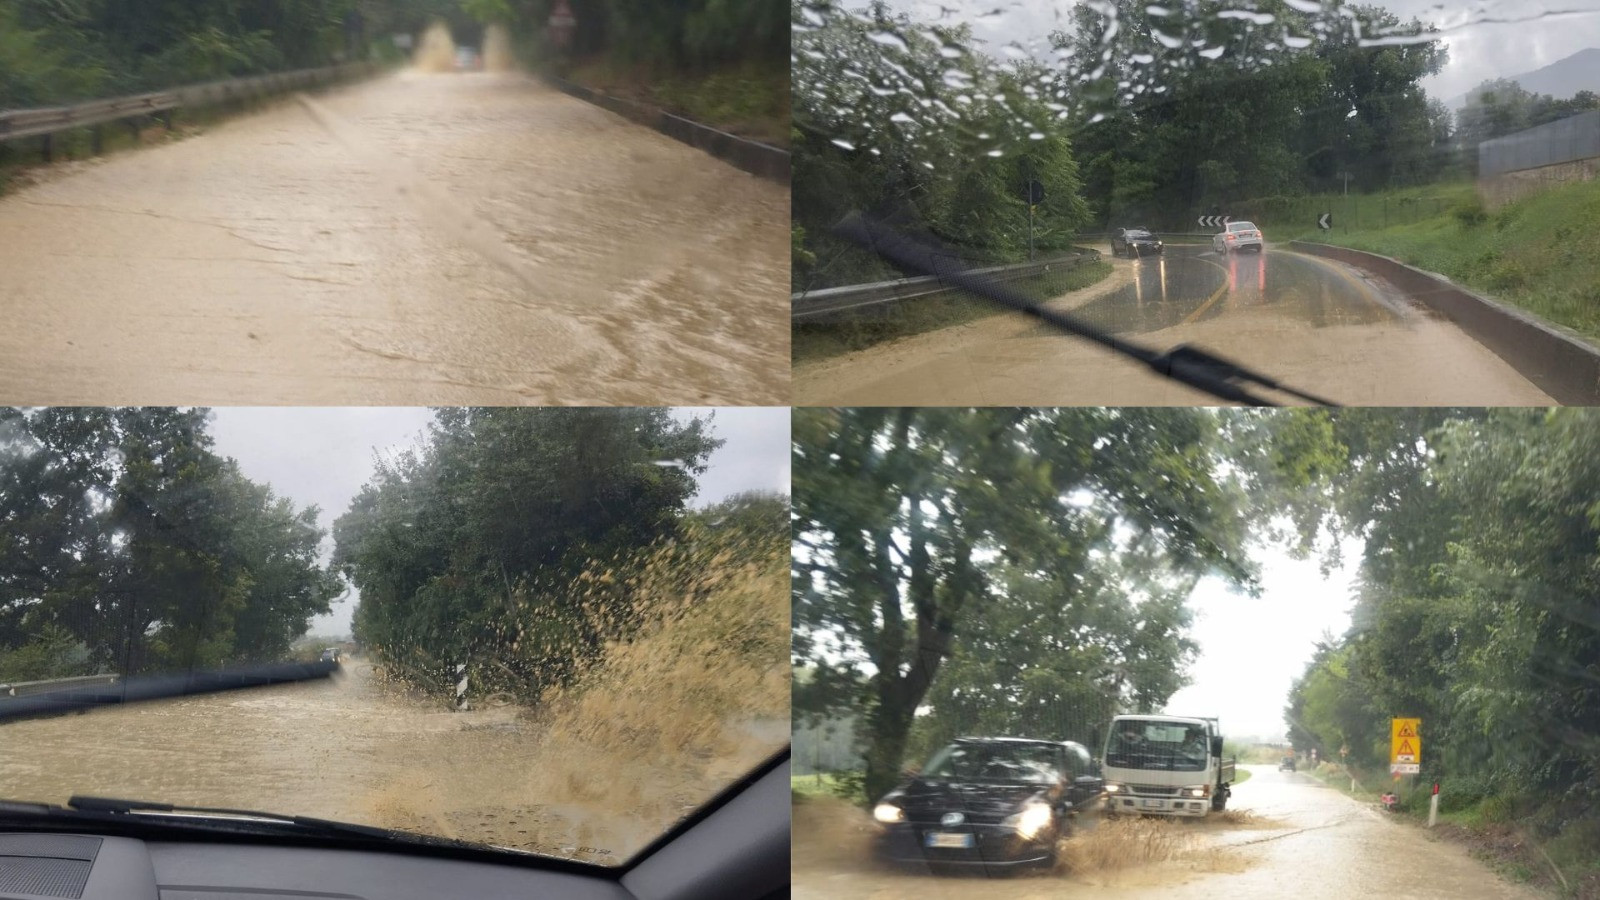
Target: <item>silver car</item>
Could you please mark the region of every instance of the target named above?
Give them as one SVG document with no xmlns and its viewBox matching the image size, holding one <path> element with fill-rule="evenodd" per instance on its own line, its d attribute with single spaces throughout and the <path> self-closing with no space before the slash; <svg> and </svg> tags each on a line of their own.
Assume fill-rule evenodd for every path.
<svg viewBox="0 0 1600 900">
<path fill-rule="evenodd" d="M 1253 223 L 1247 221 L 1227 222 L 1226 230 L 1213 236 L 1213 250 L 1220 254 L 1250 249 L 1260 253 L 1264 248 L 1264 239 L 1262 233 Z"/>
</svg>

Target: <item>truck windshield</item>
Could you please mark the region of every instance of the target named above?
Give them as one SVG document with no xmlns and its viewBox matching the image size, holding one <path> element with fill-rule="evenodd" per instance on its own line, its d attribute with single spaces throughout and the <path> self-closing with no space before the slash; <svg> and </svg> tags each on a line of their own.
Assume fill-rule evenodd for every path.
<svg viewBox="0 0 1600 900">
<path fill-rule="evenodd" d="M 1125 720 L 1116 725 L 1107 745 L 1106 764 L 1113 767 L 1173 771 L 1200 771 L 1206 767 L 1207 753 L 1206 731 L 1203 726 L 1168 722 Z"/>
</svg>

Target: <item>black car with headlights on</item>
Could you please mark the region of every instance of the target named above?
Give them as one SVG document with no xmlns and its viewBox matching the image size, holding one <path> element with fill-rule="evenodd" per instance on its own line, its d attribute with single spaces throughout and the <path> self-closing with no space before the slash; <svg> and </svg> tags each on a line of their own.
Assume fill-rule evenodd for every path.
<svg viewBox="0 0 1600 900">
<path fill-rule="evenodd" d="M 878 801 L 872 813 L 880 828 L 876 841 L 877 854 L 888 862 L 928 866 L 1047 867 L 1054 865 L 1058 840 L 1068 835 L 1070 817 L 1103 796 L 1103 780 L 1087 750 L 1077 743 L 1011 738 L 960 738 L 935 753 L 924 768 Z"/>
<path fill-rule="evenodd" d="M 1163 253 L 1164 245 L 1152 232 L 1142 227 L 1120 229 L 1111 235 L 1111 247 L 1114 256 L 1126 256 L 1136 258 L 1146 255 L 1158 255 Z"/>
</svg>

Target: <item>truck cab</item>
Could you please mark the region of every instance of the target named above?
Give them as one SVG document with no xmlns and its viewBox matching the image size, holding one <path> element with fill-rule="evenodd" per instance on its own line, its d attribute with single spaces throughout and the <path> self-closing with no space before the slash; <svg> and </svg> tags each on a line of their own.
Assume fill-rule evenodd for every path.
<svg viewBox="0 0 1600 900">
<path fill-rule="evenodd" d="M 1223 736 L 1215 718 L 1156 715 L 1126 715 L 1114 717 L 1106 742 L 1103 768 L 1108 814 L 1130 814 L 1199 817 L 1224 810 L 1231 793 L 1230 786 L 1235 777 L 1236 760 L 1223 757 Z"/>
</svg>

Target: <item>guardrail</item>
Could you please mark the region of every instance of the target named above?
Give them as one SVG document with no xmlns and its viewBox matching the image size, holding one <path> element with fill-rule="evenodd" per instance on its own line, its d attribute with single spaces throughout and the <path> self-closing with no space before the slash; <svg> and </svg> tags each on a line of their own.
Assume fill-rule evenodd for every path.
<svg viewBox="0 0 1600 900">
<path fill-rule="evenodd" d="M 731 134 L 653 107 L 606 94 L 550 75 L 544 75 L 545 80 L 563 93 L 598 106 L 709 154 L 751 174 L 787 183 L 791 173 L 791 156 L 789 152 L 773 146 Z"/>
<path fill-rule="evenodd" d="M 58 679 L 23 682 L 0 683 L 0 696 L 20 697 L 86 686 L 115 684 L 121 676 L 114 674 L 70 677 Z"/>
<path fill-rule="evenodd" d="M 63 107 L 0 111 L 0 143 L 31 137 L 45 137 L 43 153 L 46 162 L 52 157 L 52 139 L 55 134 L 78 128 L 93 128 L 94 153 L 100 152 L 102 141 L 100 127 L 106 124 L 136 118 L 159 117 L 167 127 L 171 127 L 170 111 L 183 108 L 201 108 L 237 100 L 255 99 L 278 93 L 337 82 L 376 71 L 376 63 L 351 63 L 342 65 L 277 73 L 184 86 L 165 91 L 94 101 Z"/>
<path fill-rule="evenodd" d="M 340 668 L 338 662 L 306 662 L 254 664 L 227 669 L 156 675 L 114 676 L 114 682 L 104 682 L 105 676 L 90 676 L 90 680 L 101 679 L 91 684 L 62 684 L 25 696 L 0 696 L 0 721 L 75 712 L 112 705 L 328 678 Z M 83 679 L 62 679 L 69 682 Z"/>
<path fill-rule="evenodd" d="M 814 323 L 857 314 L 868 310 L 879 309 L 910 300 L 959 291 L 945 285 L 937 276 L 922 276 L 877 283 L 841 286 L 791 294 L 791 317 L 794 322 Z M 1099 251 L 1088 251 L 1047 260 L 968 270 L 972 274 L 1004 282 L 1042 275 L 1055 271 L 1065 271 L 1087 262 L 1099 259 Z"/>
</svg>

